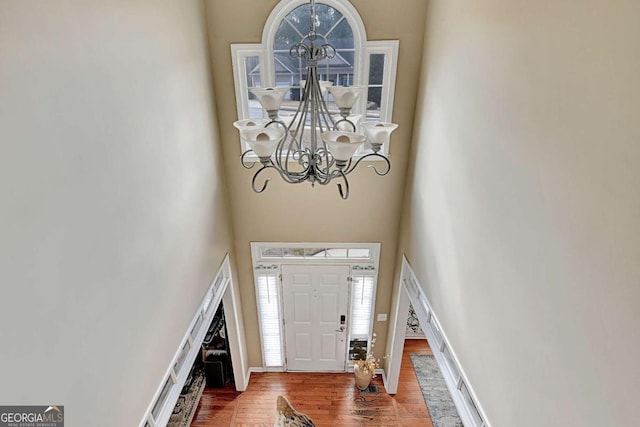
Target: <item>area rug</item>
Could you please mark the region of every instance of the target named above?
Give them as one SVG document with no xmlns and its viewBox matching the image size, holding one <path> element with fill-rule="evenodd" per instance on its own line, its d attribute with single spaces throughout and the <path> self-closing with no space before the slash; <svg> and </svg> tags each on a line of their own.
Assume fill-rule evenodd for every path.
<svg viewBox="0 0 640 427">
<path fill-rule="evenodd" d="M 190 426 L 192 420 L 205 387 L 205 374 L 203 369 L 196 369 L 193 374 L 194 376 L 193 380 L 190 385 L 179 397 L 166 427 L 186 427 Z"/>
<path fill-rule="evenodd" d="M 424 399 L 429 411 L 434 427 L 462 427 L 463 425 L 459 416 L 444 379 L 437 365 L 434 356 L 430 355 L 421 355 L 411 354 L 410 356 Z"/>
</svg>

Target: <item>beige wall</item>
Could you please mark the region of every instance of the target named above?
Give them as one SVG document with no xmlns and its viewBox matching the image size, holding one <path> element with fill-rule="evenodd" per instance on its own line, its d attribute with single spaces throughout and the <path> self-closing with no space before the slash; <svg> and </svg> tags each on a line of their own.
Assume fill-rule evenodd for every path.
<svg viewBox="0 0 640 427">
<path fill-rule="evenodd" d="M 358 0 L 352 2 L 365 21 L 368 38 L 372 40 L 400 39 L 398 73 L 393 120 L 401 125 L 394 134 L 392 142 L 392 172 L 382 179 L 365 167 L 350 176 L 351 195 L 348 201 L 340 200 L 335 184 L 311 189 L 309 184 L 289 185 L 274 177 L 265 193 L 255 195 L 250 188 L 252 172 L 242 168 L 239 159 L 241 153 L 238 134 L 232 123 L 237 119 L 230 51 L 230 43 L 260 43 L 265 21 L 278 1 L 230 0 L 206 1 L 214 81 L 225 163 L 229 183 L 232 218 L 247 336 L 247 343 L 251 366 L 262 366 L 250 247 L 250 241 L 329 241 L 382 242 L 380 277 L 375 311 L 388 314 L 393 280 L 399 218 L 411 131 L 424 29 L 426 4 L 423 0 L 379 1 Z M 386 336 L 386 323 L 376 323 L 375 329 L 379 336 L 378 352 L 382 353 Z"/>
<path fill-rule="evenodd" d="M 1 0 L 0 5 L 0 326 L 0 352 L 1 404 L 65 404 L 68 426 L 137 426 L 159 384 L 202 297 L 231 244 L 209 74 L 210 69 L 203 11 L 200 1 L 53 1 Z"/>
<path fill-rule="evenodd" d="M 493 427 L 560 426 L 637 426 L 636 406 L 640 391 L 640 368 L 636 358 L 640 349 L 640 264 L 637 257 L 640 252 L 640 59 L 640 3 L 636 1 L 608 1 L 518 2 L 504 0 L 429 1 L 423 71 L 414 138 L 415 163 L 411 168 L 400 253 L 406 252 Z"/>
</svg>

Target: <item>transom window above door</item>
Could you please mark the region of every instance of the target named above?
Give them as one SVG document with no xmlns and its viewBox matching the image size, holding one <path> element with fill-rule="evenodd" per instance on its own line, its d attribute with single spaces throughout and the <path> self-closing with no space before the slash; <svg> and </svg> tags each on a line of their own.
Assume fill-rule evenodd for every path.
<svg viewBox="0 0 640 427">
<path fill-rule="evenodd" d="M 316 261 L 329 260 L 349 260 L 368 261 L 372 260 L 372 250 L 367 247 L 357 248 L 359 247 L 320 247 L 315 246 L 311 247 L 260 247 L 258 255 L 259 259 L 268 260 L 280 259 L 281 260 L 312 260 Z"/>
<path fill-rule="evenodd" d="M 356 9 L 346 0 L 317 0 L 316 8 L 317 19 L 316 28 L 318 35 L 336 48 L 336 54 L 333 58 L 320 61 L 317 68 L 321 79 L 337 86 L 366 86 L 366 97 L 362 95 L 351 112 L 363 121 L 374 121 L 391 122 L 392 118 L 396 70 L 399 42 L 395 40 L 387 41 L 368 41 L 364 24 Z M 307 64 L 303 58 L 293 58 L 290 54 L 290 48 L 301 40 L 309 31 L 310 19 L 308 0 L 282 0 L 274 9 L 267 20 L 263 31 L 262 44 L 231 44 L 231 51 L 233 61 L 238 120 L 263 118 L 264 112 L 256 98 L 250 93 L 250 89 L 260 87 L 291 87 L 281 108 L 281 115 L 285 116 L 295 110 L 306 75 Z M 329 110 L 339 113 L 330 94 L 325 94 Z M 365 143 L 356 154 L 364 155 L 372 151 Z M 240 141 L 242 153 L 248 149 L 249 145 Z M 381 150 L 383 154 L 389 154 L 389 147 L 385 144 Z M 257 155 L 252 154 L 246 160 L 258 161 Z"/>
</svg>

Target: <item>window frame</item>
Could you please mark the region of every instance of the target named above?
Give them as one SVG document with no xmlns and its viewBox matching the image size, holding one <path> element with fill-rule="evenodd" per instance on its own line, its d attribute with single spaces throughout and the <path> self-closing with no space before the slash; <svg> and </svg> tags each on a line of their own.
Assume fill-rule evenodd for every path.
<svg viewBox="0 0 640 427">
<path fill-rule="evenodd" d="M 360 15 L 352 4 L 345 0 L 319 0 L 318 2 L 334 8 L 342 14 L 351 27 L 354 39 L 354 78 L 353 85 L 360 85 L 369 88 L 369 77 L 370 55 L 375 54 L 385 54 L 380 111 L 380 122 L 392 122 L 397 69 L 399 44 L 399 40 L 368 41 L 365 27 Z M 249 88 L 246 82 L 246 74 L 245 57 L 259 56 L 260 80 L 263 87 L 273 86 L 275 82 L 274 39 L 282 20 L 297 7 L 308 4 L 308 0 L 282 0 L 274 8 L 265 23 L 262 36 L 262 42 L 258 44 L 231 44 L 231 49 L 238 121 L 250 118 L 249 109 L 249 102 L 247 95 Z M 367 96 L 361 96 L 352 110 L 354 114 L 361 114 L 366 117 Z M 243 159 L 248 162 L 258 162 L 259 158 L 254 153 L 250 153 Z M 362 147 L 356 153 L 355 158 L 361 157 L 373 151 Z M 390 155 L 388 142 L 381 148 L 381 154 Z M 251 148 L 248 144 L 240 141 L 242 153 Z M 384 161 L 381 159 L 372 157 L 371 161 Z"/>
<path fill-rule="evenodd" d="M 249 57 L 258 57 L 260 65 L 260 76 L 261 82 L 265 82 L 262 64 L 266 62 L 266 53 L 261 44 L 231 44 L 232 64 L 234 79 L 235 92 L 236 100 L 243 100 L 246 102 L 237 102 L 237 112 L 239 118 L 249 118 L 250 114 L 246 95 L 249 89 L 244 79 L 247 73 L 246 64 L 245 60 Z"/>
</svg>

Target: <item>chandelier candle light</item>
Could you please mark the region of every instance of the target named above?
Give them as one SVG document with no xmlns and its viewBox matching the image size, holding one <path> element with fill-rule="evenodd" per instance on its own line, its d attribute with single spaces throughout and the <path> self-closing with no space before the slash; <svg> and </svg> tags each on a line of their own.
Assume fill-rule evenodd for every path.
<svg viewBox="0 0 640 427">
<path fill-rule="evenodd" d="M 302 97 L 295 113 L 280 117 L 278 112 L 290 87 L 260 88 L 250 89 L 268 115 L 268 119 L 250 119 L 235 121 L 234 125 L 239 131 L 241 140 L 247 143 L 251 148 L 242 154 L 241 163 L 247 169 L 253 168 L 254 163 L 246 163 L 245 158 L 251 151 L 257 155 L 262 166 L 253 176 L 252 189 L 259 194 L 267 188 L 269 178 L 259 187 L 255 186 L 260 174 L 267 169 L 275 169 L 287 183 L 300 183 L 308 181 L 312 184 L 326 185 L 334 179 L 342 180 L 337 185 L 341 197 L 346 200 L 349 195 L 348 174 L 354 171 L 361 161 L 377 157 L 387 163 L 383 170 L 370 166 L 380 176 L 388 174 L 391 166 L 387 157 L 380 153 L 382 146 L 390 141 L 390 134 L 399 126 L 393 123 L 367 122 L 361 124 L 364 134 L 357 133 L 357 124 L 361 116 L 351 114 L 351 110 L 366 87 L 358 86 L 343 87 L 333 86 L 332 82 L 320 81 L 317 71 L 318 61 L 334 58 L 337 50 L 323 36 L 316 33 L 315 0 L 310 0 L 311 27 L 308 34 L 298 43 L 290 48 L 291 57 L 307 59 L 307 79 L 301 81 Z M 372 152 L 354 161 L 355 151 L 368 140 Z M 340 113 L 332 115 L 326 101 L 327 90 L 331 95 Z"/>
</svg>

